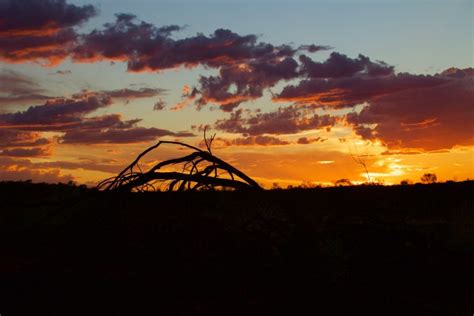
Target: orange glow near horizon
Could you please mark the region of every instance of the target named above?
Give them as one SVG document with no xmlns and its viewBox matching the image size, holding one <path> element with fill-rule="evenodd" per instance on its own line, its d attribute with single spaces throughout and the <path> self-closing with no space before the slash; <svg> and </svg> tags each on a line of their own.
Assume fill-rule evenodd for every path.
<svg viewBox="0 0 474 316">
<path fill-rule="evenodd" d="M 299 185 L 303 183 L 327 186 L 332 186 L 338 179 L 347 179 L 356 184 L 367 182 L 367 176 L 362 166 L 354 162 L 347 144 L 330 137 L 327 142 L 304 145 L 293 144 L 278 146 L 234 146 L 214 149 L 213 153 L 241 170 L 256 180 L 266 188 L 271 188 L 275 182 L 282 187 Z M 409 155 L 403 154 L 381 155 L 387 149 L 380 145 L 354 140 L 347 141 L 359 144 L 359 152 L 364 154 L 371 182 L 387 185 L 398 184 L 403 180 L 408 180 L 414 183 L 420 182 L 420 177 L 426 173 L 436 173 L 439 182 L 448 181 L 461 181 L 474 178 L 474 170 L 473 159 L 474 147 L 459 147 L 446 152 L 424 153 Z M 68 169 L 68 165 L 61 168 L 61 173 L 74 175 L 78 183 L 84 183 L 92 186 L 101 180 L 114 175 L 120 171 L 151 143 L 140 143 L 124 145 L 63 145 L 55 151 L 56 159 L 78 163 L 74 169 Z M 159 161 L 183 156 L 187 151 L 164 147 L 160 151 L 146 158 L 142 167 L 146 169 Z M 192 144 L 197 145 L 199 138 L 193 138 Z M 99 170 L 105 166 L 113 171 Z M 84 152 L 89 152 L 78 157 L 77 153 Z M 78 167 L 82 164 L 83 168 Z"/>
</svg>

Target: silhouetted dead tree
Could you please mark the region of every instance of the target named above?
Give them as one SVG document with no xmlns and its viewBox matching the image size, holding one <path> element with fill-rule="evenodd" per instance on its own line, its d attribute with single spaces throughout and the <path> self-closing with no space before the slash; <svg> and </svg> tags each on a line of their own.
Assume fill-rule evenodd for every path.
<svg viewBox="0 0 474 316">
<path fill-rule="evenodd" d="M 107 191 L 158 191 L 165 190 L 169 191 L 202 190 L 214 190 L 218 188 L 229 188 L 238 190 L 243 189 L 262 189 L 255 181 L 239 170 L 212 154 L 211 146 L 216 135 L 212 135 L 208 140 L 204 131 L 204 139 L 206 150 L 202 150 L 196 147 L 181 142 L 171 141 L 161 141 L 145 150 L 128 166 L 116 176 L 105 180 L 98 184 L 99 189 Z M 140 160 L 147 154 L 165 144 L 184 147 L 192 150 L 192 153 L 182 157 L 163 161 L 158 163 L 144 173 L 139 164 Z M 181 172 L 177 171 L 162 171 L 168 167 L 175 167 L 181 164 Z"/>
<path fill-rule="evenodd" d="M 357 149 L 355 146 L 356 154 L 354 154 L 349 145 L 349 151 L 354 162 L 360 165 L 364 168 L 367 178 L 368 183 L 372 183 L 369 171 L 367 166 L 366 157 L 369 155 L 360 155 Z"/>
</svg>

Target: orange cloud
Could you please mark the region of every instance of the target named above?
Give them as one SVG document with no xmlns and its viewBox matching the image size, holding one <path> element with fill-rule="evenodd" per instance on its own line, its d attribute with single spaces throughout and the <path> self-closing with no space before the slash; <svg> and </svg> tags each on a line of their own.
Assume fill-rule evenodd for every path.
<svg viewBox="0 0 474 316">
<path fill-rule="evenodd" d="M 431 87 L 407 89 L 403 91 L 384 96 L 372 101 L 358 113 L 351 113 L 347 115 L 347 120 L 361 137 L 368 139 L 379 139 L 387 145 L 391 150 L 408 149 L 432 151 L 452 148 L 457 145 L 474 145 L 474 129 L 472 125 L 472 117 L 474 117 L 474 110 L 472 106 L 472 97 L 474 93 L 474 84 L 473 77 L 452 78 L 443 84 Z"/>
<path fill-rule="evenodd" d="M 38 37 L 51 36 L 57 34 L 60 30 L 60 28 L 55 21 L 50 21 L 45 25 L 41 28 L 37 29 L 22 29 L 4 30 L 0 30 L 0 36 L 9 37 Z"/>
<path fill-rule="evenodd" d="M 345 97 L 348 93 L 348 91 L 343 89 L 335 88 L 324 92 L 316 93 L 312 94 L 312 93 L 298 95 L 286 96 L 276 96 L 271 100 L 274 102 L 292 102 L 300 104 L 311 104 L 325 106 L 331 106 L 338 107 L 343 105 L 347 103 Z"/>
<path fill-rule="evenodd" d="M 95 8 L 89 5 L 79 7 L 62 1 L 46 1 L 25 0 L 21 1 L 9 1 L 3 2 L 0 12 L 0 61 L 11 63 L 34 62 L 41 63 L 46 66 L 55 66 L 70 54 L 71 45 L 77 41 L 77 35 L 72 28 L 81 24 L 96 14 Z"/>
<path fill-rule="evenodd" d="M 26 159 L 11 158 L 5 157 L 0 157 L 0 179 L 7 181 L 32 180 L 35 182 L 42 182 L 55 183 L 59 182 L 66 183 L 69 181 L 74 180 L 73 176 L 69 174 L 63 174 L 62 170 L 58 168 L 51 168 L 39 166 Z"/>
<path fill-rule="evenodd" d="M 247 137 L 230 139 L 224 138 L 215 138 L 212 144 L 213 148 L 222 148 L 234 146 L 275 146 L 288 145 L 292 143 L 272 136 L 249 136 Z M 205 148 L 205 142 L 201 141 L 199 145 L 201 148 Z"/>
</svg>

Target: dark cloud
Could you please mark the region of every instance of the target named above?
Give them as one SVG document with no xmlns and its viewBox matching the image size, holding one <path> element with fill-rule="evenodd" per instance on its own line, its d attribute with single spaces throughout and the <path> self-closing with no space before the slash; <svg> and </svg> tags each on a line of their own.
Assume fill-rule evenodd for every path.
<svg viewBox="0 0 474 316">
<path fill-rule="evenodd" d="M 63 0 L 2 0 L 0 4 L 0 19 L 2 22 L 0 25 L 0 34 L 20 35 L 41 34 L 58 31 L 59 29 L 71 27 L 79 25 L 87 20 L 96 14 L 95 8 L 90 5 L 79 7 L 72 4 L 68 4 Z"/>
<path fill-rule="evenodd" d="M 0 60 L 8 62 L 45 61 L 50 64 L 56 64 L 68 56 L 77 39 L 77 35 L 73 27 L 80 25 L 96 14 L 96 9 L 92 5 L 80 6 L 68 4 L 63 0 L 2 0 L 0 4 Z"/>
<path fill-rule="evenodd" d="M 390 66 L 383 62 L 372 62 L 368 57 L 361 55 L 354 59 L 350 58 L 343 54 L 332 52 L 329 58 L 323 62 L 316 62 L 305 55 L 301 55 L 299 58 L 301 63 L 301 67 L 300 71 L 302 75 L 312 78 L 332 78 L 351 77 L 360 74 L 365 74 L 368 76 L 377 76 L 392 75 L 394 72 L 394 67 Z"/>
<path fill-rule="evenodd" d="M 47 101 L 44 105 L 30 106 L 27 110 L 13 113 L 0 114 L 0 126 L 21 128 L 23 127 L 31 129 L 45 127 L 54 129 L 76 123 L 81 122 L 84 116 L 100 108 L 111 104 L 111 98 L 107 96 L 87 96 L 81 99 L 54 99 Z"/>
<path fill-rule="evenodd" d="M 262 60 L 256 60 L 246 63 L 224 66 L 220 70 L 218 76 L 201 77 L 199 81 L 199 85 L 195 93 L 201 96 L 196 102 L 199 108 L 209 103 L 219 104 L 223 111 L 231 111 L 241 103 L 250 100 L 256 99 L 262 97 L 264 90 L 272 87 L 280 81 L 293 79 L 298 76 L 297 72 L 298 64 L 292 57 L 279 58 L 274 57 Z"/>
<path fill-rule="evenodd" d="M 101 91 L 101 93 L 109 96 L 115 99 L 126 99 L 147 98 L 154 97 L 162 94 L 167 90 L 158 88 L 148 88 L 134 89 L 124 88 L 126 89 L 111 90 L 107 90 Z"/>
<path fill-rule="evenodd" d="M 461 69 L 453 67 L 447 69 L 440 74 L 439 75 L 439 76 L 450 77 L 460 79 L 468 77 L 473 77 L 474 75 L 474 68 L 469 68 Z"/>
<path fill-rule="evenodd" d="M 295 51 L 289 51 L 289 55 L 283 58 L 275 54 L 245 62 L 221 66 L 218 76 L 201 77 L 196 92 L 200 97 L 196 102 L 199 108 L 209 103 L 219 104 L 224 111 L 231 111 L 243 102 L 262 97 L 265 89 L 271 88 L 280 82 L 300 78 L 306 79 L 295 86 L 287 86 L 281 93 L 276 95 L 274 100 L 306 103 L 319 103 L 324 105 L 345 104 L 344 99 L 353 98 L 352 102 L 357 102 L 363 95 L 359 96 L 361 87 L 368 91 L 374 83 L 365 81 L 375 77 L 377 81 L 382 77 L 393 76 L 393 67 L 381 62 L 372 62 L 368 57 L 361 55 L 354 59 L 350 58 L 345 55 L 335 52 L 331 53 L 330 57 L 324 62 L 316 62 L 305 55 L 299 55 L 300 64 L 292 57 Z M 314 52 L 328 48 L 322 46 L 311 45 L 299 47 Z M 386 85 L 392 84 L 388 80 Z M 383 91 L 383 86 L 378 88 Z M 367 83 L 366 87 L 362 86 Z"/>
<path fill-rule="evenodd" d="M 443 83 L 430 87 L 416 87 L 385 95 L 373 100 L 359 113 L 351 113 L 347 115 L 347 120 L 354 128 L 356 132 L 365 139 L 379 139 L 391 149 L 419 149 L 431 151 L 451 148 L 456 145 L 474 145 L 474 128 L 471 121 L 474 116 L 473 100 L 474 90 L 474 81 L 472 75 L 468 76 L 449 76 L 443 75 L 434 77 L 450 78 Z M 469 70 L 458 70 L 449 73 L 469 73 Z"/>
<path fill-rule="evenodd" d="M 349 107 L 366 102 L 369 102 L 379 97 L 389 94 L 411 89 L 432 87 L 448 82 L 447 77 L 433 76 L 415 75 L 404 73 L 381 77 L 361 76 L 346 77 L 333 79 L 320 79 L 318 78 L 303 80 L 296 85 L 291 85 L 287 86 L 278 94 L 274 96 L 274 102 L 292 102 L 300 104 L 318 106 L 328 106 L 338 108 Z"/>
<path fill-rule="evenodd" d="M 215 125 L 215 129 L 233 133 L 239 133 L 252 135 L 273 134 L 292 134 L 307 130 L 318 129 L 323 129 L 330 128 L 336 124 L 338 118 L 328 115 L 318 115 L 306 110 L 305 108 L 300 108 L 293 105 L 288 107 L 280 108 L 276 111 L 264 113 L 258 112 L 254 113 L 246 112 L 240 109 L 230 114 L 230 118 L 218 120 Z"/>
<path fill-rule="evenodd" d="M 140 88 L 138 89 L 125 88 L 121 89 L 106 90 L 96 91 L 82 90 L 81 92 L 73 94 L 72 97 L 74 99 L 82 99 L 91 97 L 95 97 L 103 99 L 109 98 L 111 103 L 118 101 L 124 101 L 128 104 L 131 100 L 135 99 L 150 98 L 158 96 L 163 94 L 167 89 L 155 88 Z"/>
<path fill-rule="evenodd" d="M 46 66 L 54 66 L 58 64 L 63 60 L 68 57 L 75 43 L 77 36 L 76 32 L 70 28 L 51 35 L 35 36 L 0 36 L 0 61 L 12 63 L 37 62 L 41 63 Z"/>
<path fill-rule="evenodd" d="M 332 48 L 331 46 L 321 45 L 309 44 L 311 45 L 301 45 L 298 49 L 298 50 L 307 51 L 311 53 L 333 49 Z"/>
<path fill-rule="evenodd" d="M 297 144 L 308 145 L 306 144 L 311 144 L 317 142 L 323 142 L 327 139 L 320 138 L 322 137 L 310 138 L 306 137 L 302 137 L 297 140 Z"/>
<path fill-rule="evenodd" d="M 80 128 L 101 127 L 114 127 L 127 128 L 129 123 L 121 121 L 120 115 L 114 114 L 104 116 L 88 117 L 85 116 L 101 108 L 109 106 L 116 100 L 124 99 L 127 100 L 138 98 L 147 98 L 154 97 L 161 94 L 164 90 L 160 89 L 143 88 L 138 90 L 130 89 L 123 89 L 103 91 L 98 92 L 85 90 L 79 93 L 73 95 L 69 98 L 58 98 L 50 99 L 42 105 L 29 106 L 28 110 L 11 113 L 6 113 L 0 114 L 0 127 L 4 128 L 8 127 L 28 130 L 57 131 Z"/>
<path fill-rule="evenodd" d="M 123 143 L 133 143 L 153 141 L 160 137 L 166 136 L 185 137 L 194 136 L 192 133 L 180 132 L 177 133 L 162 129 L 155 128 L 133 127 L 135 128 L 121 129 L 115 128 L 96 131 L 97 130 L 87 130 L 67 131 L 60 139 L 61 143 L 87 144 L 108 143 L 114 143 L 118 144 Z"/>
<path fill-rule="evenodd" d="M 157 27 L 149 23 L 136 21 L 135 16 L 127 14 L 118 14 L 115 22 L 105 24 L 103 30 L 95 30 L 81 38 L 81 42 L 74 51 L 73 59 L 77 61 L 90 62 L 100 60 L 127 61 L 129 71 L 158 71 L 183 66 L 192 67 L 200 64 L 211 67 L 218 67 L 224 65 L 233 64 L 240 61 L 262 58 L 271 55 L 285 56 L 293 54 L 294 50 L 287 46 L 278 48 L 266 43 L 258 43 L 255 35 L 242 36 L 225 29 L 219 29 L 209 36 L 202 34 L 183 39 L 175 40 L 170 37 L 171 33 L 180 30 L 180 26 Z"/>
<path fill-rule="evenodd" d="M 50 147 L 36 147 L 34 148 L 20 148 L 6 149 L 0 150 L 0 155 L 2 156 L 19 157 L 41 157 L 50 156 L 51 154 Z"/>
<path fill-rule="evenodd" d="M 90 130 L 98 130 L 112 128 L 121 129 L 125 129 L 130 128 L 136 125 L 142 119 L 138 119 L 123 121 L 121 114 L 108 114 L 110 115 L 95 116 L 93 117 L 81 118 L 75 122 L 70 123 L 65 125 L 63 124 L 25 127 L 25 129 L 45 131 L 52 131 L 63 132 L 79 130 L 83 131 Z"/>
</svg>

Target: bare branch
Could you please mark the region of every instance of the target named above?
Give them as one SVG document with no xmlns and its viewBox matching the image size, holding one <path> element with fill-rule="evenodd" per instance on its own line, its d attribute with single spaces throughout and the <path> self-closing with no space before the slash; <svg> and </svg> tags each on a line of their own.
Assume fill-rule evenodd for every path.
<svg viewBox="0 0 474 316">
<path fill-rule="evenodd" d="M 109 191 L 115 190 L 120 191 L 156 191 L 161 189 L 163 185 L 167 185 L 168 191 L 174 191 L 177 186 L 177 191 L 192 190 L 197 190 L 203 188 L 214 190 L 219 187 L 237 189 L 262 189 L 255 181 L 239 170 L 212 154 L 212 149 L 211 147 L 216 135 L 206 138 L 206 129 L 204 132 L 204 139 L 207 151 L 205 151 L 193 146 L 184 143 L 173 141 L 160 141 L 139 154 L 136 159 L 116 176 L 102 181 L 98 184 L 98 188 Z M 194 151 L 190 154 L 186 155 L 182 157 L 161 161 L 145 172 L 141 168 L 139 163 L 142 158 L 149 153 L 164 144 L 185 147 Z M 183 164 L 181 168 L 182 172 L 161 172 L 162 168 L 179 164 Z M 231 178 L 222 178 L 221 175 L 229 175 Z M 136 166 L 139 171 L 134 171 Z"/>
<path fill-rule="evenodd" d="M 355 156 L 352 151 L 350 146 L 348 144 L 349 148 L 349 151 L 354 162 L 362 166 L 363 166 L 364 169 L 366 174 L 368 183 L 371 183 L 371 179 L 367 166 L 366 160 L 365 158 L 367 155 L 364 156 L 360 155 L 358 151 L 356 146 L 354 144 L 355 148 L 356 154 Z"/>
</svg>

